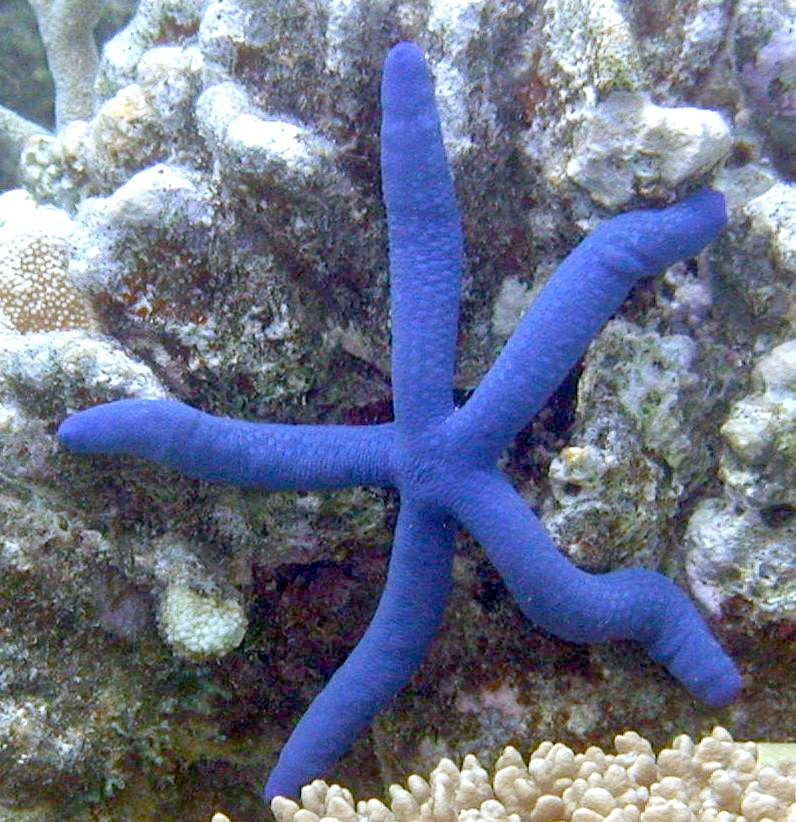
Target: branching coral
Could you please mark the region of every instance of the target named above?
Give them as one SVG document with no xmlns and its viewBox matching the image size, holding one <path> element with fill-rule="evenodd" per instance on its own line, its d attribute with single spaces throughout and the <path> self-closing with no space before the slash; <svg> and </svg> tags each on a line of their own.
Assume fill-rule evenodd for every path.
<svg viewBox="0 0 796 822">
<path fill-rule="evenodd" d="M 55 110 L 56 126 L 59 131 L 74 120 L 90 118 L 94 112 L 94 84 L 99 60 L 93 32 L 107 0 L 28 0 L 35 13 L 55 88 Z M 28 139 L 37 135 L 46 134 L 47 130 L 4 106 L 0 106 L 0 135 L 19 153 Z"/>
<path fill-rule="evenodd" d="M 49 65 L 56 88 L 56 125 L 58 129 L 76 119 L 85 119 L 93 114 L 93 88 L 98 62 L 98 56 L 93 32 L 107 0 L 28 0 L 36 14 Z"/>
</svg>

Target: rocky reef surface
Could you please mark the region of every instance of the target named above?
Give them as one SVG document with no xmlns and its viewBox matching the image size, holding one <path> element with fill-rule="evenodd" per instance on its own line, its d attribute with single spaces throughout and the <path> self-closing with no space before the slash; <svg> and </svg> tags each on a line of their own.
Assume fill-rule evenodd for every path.
<svg viewBox="0 0 796 822">
<path fill-rule="evenodd" d="M 736 737 L 781 739 L 796 734 L 796 703 L 790 678 L 796 655 L 794 474 L 796 470 L 796 191 L 793 184 L 794 6 L 791 0 L 625 2 L 453 0 L 362 2 L 354 0 L 142 0 L 132 20 L 103 48 L 94 81 L 91 115 L 36 130 L 19 143 L 21 188 L 0 195 L 0 602 L 0 815 L 7 819 L 202 818 L 222 807 L 238 820 L 260 817 L 259 786 L 295 719 L 356 641 L 379 597 L 390 540 L 394 500 L 381 490 L 265 495 L 191 481 L 130 459 L 81 459 L 62 452 L 52 434 L 67 412 L 119 397 L 174 397 L 221 415 L 292 422 L 380 422 L 390 414 L 386 241 L 378 173 L 378 89 L 384 52 L 400 37 L 416 39 L 428 52 L 463 215 L 467 249 L 458 385 L 464 401 L 555 264 L 599 221 L 626 208 L 663 203 L 707 182 L 727 195 L 731 226 L 706 254 L 639 287 L 566 384 L 508 452 L 504 466 L 565 551 L 594 572 L 629 564 L 661 568 L 692 592 L 746 676 L 742 698 L 720 713 L 704 709 L 630 646 L 576 647 L 540 634 L 524 621 L 480 551 L 462 534 L 449 616 L 425 666 L 333 775 L 365 795 L 406 772 L 427 772 L 438 759 L 534 739 L 607 745 L 620 729 L 632 726 L 659 746 L 679 731 L 699 735 L 719 721 Z"/>
</svg>

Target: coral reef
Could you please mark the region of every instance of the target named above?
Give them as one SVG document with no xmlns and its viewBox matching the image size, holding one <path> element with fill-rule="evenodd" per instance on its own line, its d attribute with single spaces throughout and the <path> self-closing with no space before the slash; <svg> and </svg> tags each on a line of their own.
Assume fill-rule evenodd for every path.
<svg viewBox="0 0 796 822">
<path fill-rule="evenodd" d="M 180 399 L 216 414 L 276 421 L 383 423 L 389 415 L 386 243 L 378 181 L 376 83 L 384 52 L 400 36 L 419 40 L 429 55 L 463 217 L 468 259 L 456 379 L 457 399 L 464 400 L 511 333 L 521 310 L 571 248 L 621 203 L 661 205 L 708 181 L 730 202 L 730 228 L 707 254 L 638 289 L 571 379 L 505 455 L 504 468 L 574 559 L 595 570 L 630 564 L 660 567 L 695 593 L 746 676 L 741 700 L 717 717 L 676 696 L 671 683 L 628 648 L 580 650 L 528 628 L 477 548 L 462 538 L 455 558 L 453 601 L 426 665 L 333 775 L 363 796 L 407 772 L 427 773 L 439 757 L 497 750 L 511 740 L 550 737 L 576 748 L 609 744 L 618 727 L 635 727 L 657 747 L 681 729 L 695 737 L 720 720 L 737 738 L 783 738 L 794 735 L 792 571 L 794 513 L 791 503 L 747 507 L 743 501 L 776 489 L 776 476 L 738 459 L 720 432 L 738 403 L 762 400 L 751 371 L 778 346 L 796 338 L 793 286 L 794 193 L 787 162 L 791 134 L 781 39 L 792 31 L 792 0 L 576 2 L 357 2 L 142 0 L 131 22 L 102 49 L 88 118 L 26 141 L 20 174 L 37 208 L 55 208 L 66 233 L 45 225 L 42 239 L 65 241 L 67 285 L 89 298 L 97 329 L 0 335 L 0 475 L 3 504 L 2 664 L 0 668 L 0 805 L 41 818 L 206 818 L 218 807 L 236 821 L 259 818 L 259 783 L 295 721 L 362 634 L 382 584 L 395 501 L 386 493 L 361 489 L 261 496 L 162 475 L 135 461 L 81 463 L 57 450 L 54 428 L 69 411 L 124 397 Z M 223 657 L 194 661 L 177 656 L 159 632 L 157 611 L 171 574 L 197 594 L 236 598 L 250 623 L 241 645 Z M 654 135 L 667 153 L 645 157 L 644 118 L 610 136 L 595 127 L 623 99 L 670 124 L 684 108 L 715 129 Z M 607 182 L 573 173 L 600 165 L 599 146 L 620 166 Z M 710 564 L 718 533 L 729 549 Z M 742 469 L 741 493 L 724 481 Z"/>
<path fill-rule="evenodd" d="M 747 107 L 740 117 L 741 123 L 747 119 L 762 133 L 767 154 L 778 168 L 792 180 L 796 174 L 796 139 L 793 134 L 796 123 L 796 29 L 792 4 L 787 2 L 758 3 L 753 0 L 745 0 L 739 5 L 734 42 L 733 55 Z"/>
<path fill-rule="evenodd" d="M 631 730 L 614 737 L 615 754 L 594 746 L 577 753 L 563 744 L 544 741 L 531 752 L 526 762 L 515 747 L 506 747 L 489 772 L 474 754 L 465 756 L 460 767 L 446 757 L 425 778 L 413 773 L 404 785 L 390 785 L 388 805 L 376 798 L 355 801 L 350 790 L 316 780 L 302 789 L 301 804 L 278 796 L 271 805 L 278 822 L 317 822 L 320 818 L 342 822 L 416 822 L 420 820 L 519 820 L 523 822 L 601 822 L 685 822 L 696 819 L 708 822 L 741 818 L 750 822 L 790 822 L 796 813 L 796 759 L 779 768 L 758 762 L 756 744 L 736 742 L 725 729 L 718 727 L 697 743 L 684 733 L 656 755 L 650 742 Z"/>
</svg>

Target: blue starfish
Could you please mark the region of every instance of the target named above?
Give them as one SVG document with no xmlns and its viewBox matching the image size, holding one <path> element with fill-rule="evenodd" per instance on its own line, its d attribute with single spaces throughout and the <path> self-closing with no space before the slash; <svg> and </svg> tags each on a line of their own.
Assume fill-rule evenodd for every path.
<svg viewBox="0 0 796 822">
<path fill-rule="evenodd" d="M 723 229 L 726 220 L 723 196 L 705 189 L 668 208 L 628 213 L 606 221 L 563 262 L 540 293 L 482 382 L 462 408 L 455 409 L 452 392 L 459 305 L 462 240 L 460 219 L 442 141 L 431 79 L 421 51 L 411 43 L 396 44 L 386 59 L 382 89 L 382 180 L 388 220 L 391 284 L 393 423 L 370 426 L 284 425 L 246 422 L 212 416 L 175 401 L 120 400 L 82 411 L 63 421 L 57 435 L 75 453 L 131 454 L 150 459 L 191 476 L 251 488 L 291 490 L 370 484 L 398 488 L 400 508 L 385 589 L 366 633 L 296 726 L 265 786 L 265 799 L 296 794 L 302 785 L 326 773 L 419 666 L 437 630 L 451 586 L 451 566 L 457 522 L 481 543 L 525 615 L 540 627 L 576 644 L 632 638 L 701 701 L 719 707 L 734 698 L 740 686 L 739 675 L 686 595 L 665 576 L 643 569 L 623 569 L 596 576 L 577 569 L 556 549 L 532 511 L 495 465 L 502 451 L 542 406 L 637 281 L 697 252 Z"/>
</svg>

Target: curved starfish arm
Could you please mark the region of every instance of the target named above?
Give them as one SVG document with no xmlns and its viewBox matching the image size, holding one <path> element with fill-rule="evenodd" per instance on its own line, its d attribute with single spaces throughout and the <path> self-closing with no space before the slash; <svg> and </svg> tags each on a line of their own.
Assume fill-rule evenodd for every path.
<svg viewBox="0 0 796 822">
<path fill-rule="evenodd" d="M 354 650 L 315 699 L 294 729 L 263 789 L 266 802 L 279 795 L 296 797 L 301 786 L 327 774 L 336 761 L 348 750 L 357 736 L 408 681 L 423 659 L 438 629 L 451 586 L 451 566 L 455 528 L 453 521 L 439 510 L 418 506 L 411 500 L 402 500 L 385 588 L 371 623 Z"/>
<path fill-rule="evenodd" d="M 393 401 L 397 423 L 417 430 L 425 425 L 445 418 L 453 409 L 452 390 L 459 307 L 460 280 L 462 264 L 462 237 L 460 219 L 441 135 L 431 79 L 420 48 L 405 41 L 394 46 L 386 58 L 381 92 L 382 106 L 381 152 L 382 184 L 388 224 L 391 289 L 392 366 Z"/>
<path fill-rule="evenodd" d="M 361 484 L 392 486 L 389 468 L 389 453 L 393 426 L 291 425 L 247 422 L 208 414 L 176 401 L 129 399 L 102 404 L 71 415 L 58 428 L 58 437 L 69 450 L 79 454 L 128 454 L 152 460 L 192 477 L 210 481 L 223 481 L 242 487 L 275 490 L 297 490 L 344 487 Z"/>
<path fill-rule="evenodd" d="M 497 471 L 479 473 L 468 482 L 459 500 L 451 506 L 463 526 L 481 543 L 523 613 L 538 626 L 566 640 L 582 644 L 622 639 L 637 640 L 651 658 L 664 665 L 697 699 L 716 708 L 734 699 L 741 685 L 739 674 L 688 597 L 664 575 L 644 569 L 624 569 L 597 575 L 580 570 L 558 551 L 525 501 Z"/>
<path fill-rule="evenodd" d="M 520 430 L 528 423 L 573 367 L 604 324 L 618 308 L 638 279 L 653 275 L 677 261 L 693 256 L 720 233 L 727 222 L 723 195 L 705 188 L 669 208 L 632 211 L 604 222 L 562 262 L 526 312 L 519 325 L 467 403 L 451 419 L 451 432 L 467 448 L 467 441 L 492 463 Z"/>
</svg>

